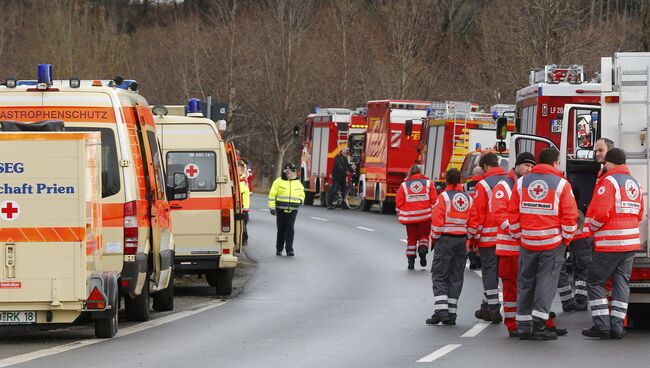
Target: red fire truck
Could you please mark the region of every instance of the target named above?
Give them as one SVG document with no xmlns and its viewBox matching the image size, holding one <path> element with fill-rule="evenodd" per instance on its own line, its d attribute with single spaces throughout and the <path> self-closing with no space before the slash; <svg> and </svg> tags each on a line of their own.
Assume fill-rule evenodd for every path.
<svg viewBox="0 0 650 368">
<path fill-rule="evenodd" d="M 367 114 L 368 125 L 364 153 L 362 157 L 359 184 L 363 198 L 362 209 L 368 211 L 374 203 L 379 203 L 382 214 L 394 211 L 396 192 L 406 176 L 410 167 L 416 162 L 423 118 L 427 115 L 427 111 L 431 106 L 431 102 L 427 101 L 397 100 L 368 101 L 367 108 Z"/>
<path fill-rule="evenodd" d="M 313 206 L 314 200 L 317 196 L 321 206 L 326 206 L 326 193 L 331 185 L 331 176 L 335 157 L 343 147 L 347 147 L 350 140 L 351 156 L 351 161 L 358 163 L 363 146 L 364 135 L 367 125 L 365 121 L 365 111 L 361 109 L 356 111 L 342 108 L 317 108 L 305 120 L 304 142 L 301 157 L 301 175 L 305 189 L 305 204 Z"/>
<path fill-rule="evenodd" d="M 556 146 L 560 146 L 561 132 L 561 123 L 563 111 L 565 104 L 600 104 L 601 83 L 585 82 L 584 69 L 581 65 L 564 66 L 548 65 L 544 69 L 531 71 L 529 79 L 531 84 L 519 90 L 516 95 L 516 118 L 515 123 L 516 131 L 520 133 L 540 136 L 550 139 Z M 534 152 L 541 151 L 540 147 L 533 147 L 534 141 L 522 141 L 522 151 Z"/>
</svg>

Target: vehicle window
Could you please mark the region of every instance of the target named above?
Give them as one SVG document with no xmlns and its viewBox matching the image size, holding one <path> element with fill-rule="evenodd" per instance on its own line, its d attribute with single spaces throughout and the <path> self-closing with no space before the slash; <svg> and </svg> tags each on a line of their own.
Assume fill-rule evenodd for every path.
<svg viewBox="0 0 650 368">
<path fill-rule="evenodd" d="M 167 152 L 167 177 L 170 183 L 175 172 L 183 172 L 188 176 L 189 182 L 189 187 L 190 191 L 214 191 L 216 188 L 216 156 L 214 152 Z"/>
<path fill-rule="evenodd" d="M 162 201 L 165 198 L 164 171 L 162 166 L 161 159 L 158 147 L 158 142 L 155 133 L 150 131 L 147 131 L 148 140 L 152 154 L 152 159 L 153 163 L 156 186 L 157 198 Z"/>
<path fill-rule="evenodd" d="M 115 136 L 113 129 L 107 128 L 81 127 L 67 126 L 66 125 L 65 130 L 71 132 L 100 132 L 102 146 L 101 155 L 102 177 L 102 199 L 117 194 L 120 190 L 120 175 Z"/>
</svg>

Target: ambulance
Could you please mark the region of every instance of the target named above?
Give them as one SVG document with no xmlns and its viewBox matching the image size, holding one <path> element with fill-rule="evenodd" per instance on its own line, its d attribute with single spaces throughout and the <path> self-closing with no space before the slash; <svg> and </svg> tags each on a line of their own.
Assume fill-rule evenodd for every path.
<svg viewBox="0 0 650 368">
<path fill-rule="evenodd" d="M 636 326 L 650 326 L 650 248 L 647 243 L 650 238 L 650 226 L 648 222 L 648 212 L 647 197 L 650 186 L 650 138 L 647 134 L 650 124 L 650 53 L 627 53 L 617 53 L 612 57 L 602 57 L 601 62 L 600 85 L 603 91 L 597 104 L 567 104 L 563 106 L 563 113 L 559 116 L 560 124 L 558 131 L 560 137 L 558 146 L 555 139 L 523 134 L 514 134 L 511 139 L 510 162 L 514 162 L 516 155 L 531 147 L 535 147 L 534 155 L 539 153 L 538 148 L 557 147 L 561 152 L 561 168 L 572 185 L 579 209 L 585 212 L 593 196 L 593 191 L 601 166 L 594 160 L 593 147 L 598 138 L 609 138 L 615 142 L 615 146 L 625 150 L 627 157 L 627 166 L 643 188 L 646 213 L 640 225 L 642 249 L 635 255 L 630 282 L 630 295 L 628 309 L 628 316 Z"/>
<path fill-rule="evenodd" d="M 13 325 L 17 326 L 64 324 L 72 323 L 83 314 L 88 314 L 94 321 L 96 337 L 109 338 L 115 335 L 118 327 L 119 289 L 118 281 L 119 273 L 105 268 L 102 255 L 101 160 L 100 133 L 64 133 L 62 121 L 46 121 L 30 125 L 14 122 L 0 121 L 0 257 L 3 265 L 0 277 L 0 326 Z"/>
<path fill-rule="evenodd" d="M 218 295 L 230 295 L 232 291 L 233 274 L 239 260 L 234 253 L 240 250 L 242 242 L 243 221 L 236 160 L 236 152 L 233 144 L 225 142 L 221 134 L 225 129 L 225 121 L 218 125 L 213 121 L 203 117 L 199 99 L 190 99 L 185 109 L 174 106 L 154 106 L 152 110 L 162 149 L 163 160 L 168 176 L 175 172 L 183 172 L 189 180 L 190 198 L 184 201 L 171 201 L 171 219 L 174 231 L 175 249 L 175 273 L 180 274 L 204 274 L 210 286 L 215 287 Z"/>
<path fill-rule="evenodd" d="M 63 120 L 66 132 L 99 132 L 101 136 L 102 224 L 102 241 L 101 254 L 104 270 L 119 273 L 119 289 L 124 302 L 126 318 L 131 321 L 144 321 L 150 317 L 150 295 L 153 294 L 153 310 L 164 311 L 173 309 L 173 271 L 174 245 L 169 216 L 169 200 L 181 200 L 188 195 L 186 175 L 173 173 L 166 175 L 174 178 L 167 187 L 164 169 L 152 114 L 144 97 L 138 94 L 138 82 L 118 77 L 110 81 L 95 80 L 85 81 L 74 78 L 67 80 L 52 80 L 52 65 L 39 64 L 37 80 L 17 80 L 9 77 L 0 88 L 0 119 L 29 123 L 49 119 Z"/>
</svg>

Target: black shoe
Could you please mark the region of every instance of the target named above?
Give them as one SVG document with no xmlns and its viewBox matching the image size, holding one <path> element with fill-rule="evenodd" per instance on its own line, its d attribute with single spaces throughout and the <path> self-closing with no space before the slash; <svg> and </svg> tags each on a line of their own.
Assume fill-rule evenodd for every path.
<svg viewBox="0 0 650 368">
<path fill-rule="evenodd" d="M 575 301 L 574 300 L 570 300 L 565 303 L 562 304 L 562 308 L 564 312 L 572 312 L 577 310 Z"/>
<path fill-rule="evenodd" d="M 328 206 L 327 209 L 329 210 L 333 210 L 336 208 Z"/>
<path fill-rule="evenodd" d="M 588 309 L 588 305 L 585 301 L 585 303 L 577 303 L 576 301 L 575 306 L 575 311 L 587 311 Z"/>
<path fill-rule="evenodd" d="M 532 333 L 528 332 L 524 333 L 517 331 L 517 334 L 519 338 L 519 340 L 532 340 Z"/>
<path fill-rule="evenodd" d="M 508 330 L 508 336 L 512 338 L 515 338 L 520 337 L 518 330 L 514 329 L 516 330 Z"/>
<path fill-rule="evenodd" d="M 561 328 L 559 328 L 555 326 L 556 327 L 548 328 L 547 326 L 547 330 L 555 333 L 559 336 L 564 336 L 568 334 L 568 333 L 567 329 Z"/>
<path fill-rule="evenodd" d="M 538 330 L 534 330 L 532 334 L 531 335 L 531 339 L 534 340 L 538 341 L 551 340 L 557 340 L 558 336 L 556 333 L 544 328 Z"/>
<path fill-rule="evenodd" d="M 408 257 L 408 269 L 410 270 L 414 270 L 415 258 L 416 257 Z"/>
<path fill-rule="evenodd" d="M 292 250 L 291 252 L 287 252 L 287 256 L 291 257 L 295 256 L 294 252 Z"/>
<path fill-rule="evenodd" d="M 450 317 L 447 315 L 443 315 L 435 313 L 429 318 L 424 322 L 428 325 L 436 325 L 440 323 L 446 324 L 450 324 Z M 453 324 L 455 324 L 455 320 L 454 319 Z"/>
<path fill-rule="evenodd" d="M 599 329 L 598 327 L 594 325 L 589 329 L 583 329 L 582 331 L 582 335 L 588 337 L 593 338 L 606 339 L 610 339 L 611 337 L 611 332 L 609 331 Z"/>
<path fill-rule="evenodd" d="M 497 312 L 491 312 L 489 313 L 489 317 L 492 324 L 498 324 L 502 322 L 503 320 L 502 316 L 499 311 L 495 311 Z"/>
<path fill-rule="evenodd" d="M 276 256 L 281 256 L 282 255 L 282 251 L 276 251 Z"/>
<path fill-rule="evenodd" d="M 475 311 L 475 316 L 476 318 L 487 322 L 491 322 L 490 314 L 486 308 L 486 306 L 482 305 L 480 309 Z"/>
<path fill-rule="evenodd" d="M 611 339 L 621 339 L 625 336 L 626 332 L 624 330 L 620 331 L 616 331 L 612 330 L 610 334 L 611 334 Z"/>
<path fill-rule="evenodd" d="M 426 267 L 427 265 L 427 254 L 428 252 L 426 247 L 420 247 L 420 249 L 418 251 L 420 259 L 420 264 L 422 267 Z"/>
</svg>

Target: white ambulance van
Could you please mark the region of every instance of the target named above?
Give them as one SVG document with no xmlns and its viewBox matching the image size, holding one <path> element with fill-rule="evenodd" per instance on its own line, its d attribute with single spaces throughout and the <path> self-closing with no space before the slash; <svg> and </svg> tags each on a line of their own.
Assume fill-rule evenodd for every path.
<svg viewBox="0 0 650 368">
<path fill-rule="evenodd" d="M 37 80 L 25 80 L 7 79 L 0 89 L 0 121 L 7 120 L 30 123 L 48 119 L 62 120 L 67 132 L 100 132 L 102 141 L 101 164 L 103 229 L 101 253 L 105 270 L 119 272 L 119 285 L 125 308 L 127 320 L 142 321 L 149 319 L 150 305 L 150 294 L 153 294 L 153 308 L 160 311 L 171 310 L 173 306 L 173 268 L 174 246 L 169 216 L 169 199 L 181 200 L 187 196 L 186 175 L 170 173 L 166 176 L 175 179 L 167 186 L 153 118 L 146 101 L 137 91 L 138 83 L 117 76 L 114 81 L 52 80 L 52 65 L 40 64 Z"/>
<path fill-rule="evenodd" d="M 154 118 L 162 148 L 163 159 L 167 173 L 182 172 L 186 174 L 189 180 L 190 198 L 182 202 L 171 201 L 171 219 L 173 227 L 176 250 L 175 257 L 175 273 L 180 274 L 204 274 L 209 284 L 216 288 L 217 295 L 230 295 L 232 291 L 232 280 L 238 260 L 234 253 L 241 244 L 242 222 L 239 215 L 241 208 L 239 193 L 239 182 L 235 163 L 236 159 L 234 146 L 230 143 L 225 143 L 215 122 L 202 116 L 199 99 L 191 99 L 187 107 L 187 116 L 183 115 L 185 109 L 174 106 L 157 106 L 153 108 Z M 183 114 L 179 116 L 169 112 Z"/>
</svg>

